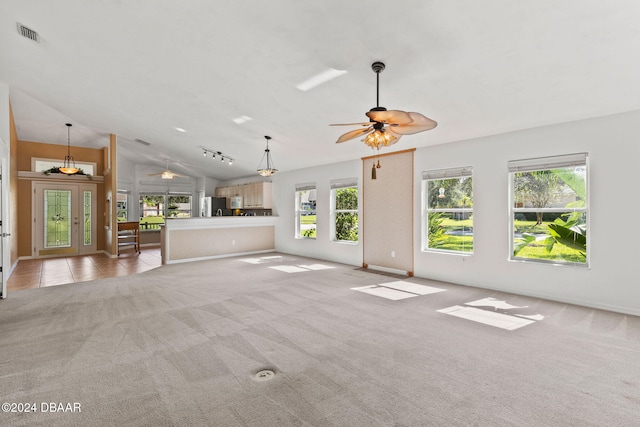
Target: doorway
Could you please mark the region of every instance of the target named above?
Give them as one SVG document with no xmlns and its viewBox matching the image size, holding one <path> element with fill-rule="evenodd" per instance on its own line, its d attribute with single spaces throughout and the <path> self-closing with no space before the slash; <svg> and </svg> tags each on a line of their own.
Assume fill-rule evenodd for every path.
<svg viewBox="0 0 640 427">
<path fill-rule="evenodd" d="M 33 193 L 32 210 L 34 214 L 32 228 L 34 258 L 90 254 L 97 252 L 97 211 L 96 202 L 97 188 L 96 184 L 78 183 L 64 183 L 35 181 L 33 185 Z"/>
</svg>

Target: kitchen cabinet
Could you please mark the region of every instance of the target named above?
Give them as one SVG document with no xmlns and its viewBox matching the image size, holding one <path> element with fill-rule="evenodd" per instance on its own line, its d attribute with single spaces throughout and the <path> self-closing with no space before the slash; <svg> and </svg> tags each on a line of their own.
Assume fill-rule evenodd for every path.
<svg viewBox="0 0 640 427">
<path fill-rule="evenodd" d="M 272 182 L 256 182 L 248 184 L 225 187 L 220 187 L 216 188 L 215 193 L 216 197 L 227 197 L 227 208 L 230 208 L 230 198 L 236 196 L 241 196 L 243 199 L 243 209 L 272 209 Z"/>
<path fill-rule="evenodd" d="M 246 202 L 244 205 L 245 208 L 266 209 L 272 209 L 272 182 L 257 182 L 245 185 L 243 191 Z"/>
</svg>

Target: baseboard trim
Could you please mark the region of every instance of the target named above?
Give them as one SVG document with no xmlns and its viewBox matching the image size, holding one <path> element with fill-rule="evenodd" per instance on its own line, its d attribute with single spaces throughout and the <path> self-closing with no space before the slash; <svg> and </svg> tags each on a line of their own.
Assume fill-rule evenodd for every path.
<svg viewBox="0 0 640 427">
<path fill-rule="evenodd" d="M 363 264 L 364 268 L 383 272 L 411 277 L 413 276 L 413 273 L 408 271 L 397 269 L 379 266 L 377 266 L 369 264 Z"/>
</svg>

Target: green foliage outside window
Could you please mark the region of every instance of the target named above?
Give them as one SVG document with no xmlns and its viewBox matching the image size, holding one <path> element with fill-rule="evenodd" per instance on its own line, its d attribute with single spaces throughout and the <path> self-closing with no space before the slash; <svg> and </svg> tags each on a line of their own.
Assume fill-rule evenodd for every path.
<svg viewBox="0 0 640 427">
<path fill-rule="evenodd" d="M 517 173 L 513 174 L 515 207 L 525 208 L 530 207 L 535 213 L 535 224 L 530 218 L 530 212 L 518 213 L 514 215 L 514 257 L 520 258 L 579 263 L 584 264 L 587 260 L 587 240 L 586 235 L 587 225 L 586 204 L 587 192 L 584 166 Z M 565 207 L 567 212 L 544 212 L 547 208 Z"/>
<path fill-rule="evenodd" d="M 340 188 L 335 190 L 336 206 L 335 220 L 336 236 L 336 240 L 341 241 L 358 241 L 358 188 L 350 187 L 348 188 Z"/>
</svg>

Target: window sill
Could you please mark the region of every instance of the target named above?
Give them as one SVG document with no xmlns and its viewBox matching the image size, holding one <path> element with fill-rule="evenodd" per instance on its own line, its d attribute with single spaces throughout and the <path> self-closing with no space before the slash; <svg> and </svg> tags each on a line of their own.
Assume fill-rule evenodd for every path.
<svg viewBox="0 0 640 427">
<path fill-rule="evenodd" d="M 338 240 L 332 240 L 332 243 L 342 244 L 354 246 L 356 246 L 360 243 L 358 241 L 354 241 Z"/>
</svg>

